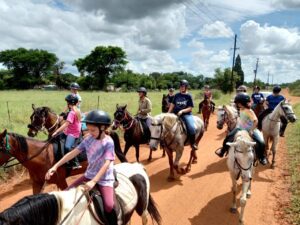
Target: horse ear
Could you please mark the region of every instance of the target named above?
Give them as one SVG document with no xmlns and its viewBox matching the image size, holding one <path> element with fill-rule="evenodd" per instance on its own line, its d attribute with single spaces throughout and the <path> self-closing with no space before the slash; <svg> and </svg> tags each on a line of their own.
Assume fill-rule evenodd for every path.
<svg viewBox="0 0 300 225">
<path fill-rule="evenodd" d="M 237 144 L 236 142 L 226 142 L 226 145 L 235 147 Z"/>
<path fill-rule="evenodd" d="M 127 103 L 123 108 L 123 110 L 125 110 L 127 106 Z"/>
<path fill-rule="evenodd" d="M 118 109 L 119 105 L 120 104 L 116 104 L 116 109 Z"/>
<path fill-rule="evenodd" d="M 36 105 L 32 104 L 32 109 L 35 110 L 35 106 Z"/>
<path fill-rule="evenodd" d="M 3 137 L 6 136 L 7 132 L 7 129 L 5 129 L 2 134 L 3 134 Z"/>
</svg>

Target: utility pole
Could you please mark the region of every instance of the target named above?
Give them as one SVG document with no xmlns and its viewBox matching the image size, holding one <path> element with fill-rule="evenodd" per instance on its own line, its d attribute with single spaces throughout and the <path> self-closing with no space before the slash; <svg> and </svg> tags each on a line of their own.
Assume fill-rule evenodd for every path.
<svg viewBox="0 0 300 225">
<path fill-rule="evenodd" d="M 254 69 L 254 75 L 255 73 L 253 85 L 254 87 L 256 83 L 256 78 L 258 67 L 259 58 L 257 58 L 256 67 L 255 71 Z"/>
<path fill-rule="evenodd" d="M 233 53 L 232 67 L 231 80 L 231 87 L 233 87 L 233 72 L 235 61 L 235 55 L 236 49 L 240 49 L 238 48 L 236 48 L 236 46 L 237 34 L 235 34 L 234 44 Z"/>
<path fill-rule="evenodd" d="M 269 88 L 269 77 L 270 73 L 268 71 L 267 82 L 267 91 Z"/>
</svg>

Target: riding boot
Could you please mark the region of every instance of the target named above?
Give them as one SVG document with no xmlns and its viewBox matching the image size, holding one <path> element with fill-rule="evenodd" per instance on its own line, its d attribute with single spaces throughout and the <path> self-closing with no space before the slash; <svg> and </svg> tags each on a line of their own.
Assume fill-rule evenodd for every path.
<svg viewBox="0 0 300 225">
<path fill-rule="evenodd" d="M 112 209 L 112 211 L 108 213 L 106 211 L 105 214 L 108 221 L 109 225 L 118 225 L 118 217 L 116 212 L 115 209 Z"/>
<path fill-rule="evenodd" d="M 199 104 L 199 109 L 198 113 L 201 114 L 202 112 L 202 104 Z"/>
<path fill-rule="evenodd" d="M 227 149 L 224 147 L 220 148 L 215 151 L 215 154 L 219 156 L 221 158 L 223 158 L 226 153 L 227 156 L 228 149 Z"/>
<path fill-rule="evenodd" d="M 189 135 L 190 144 L 192 149 L 193 150 L 197 150 L 198 148 L 195 142 L 195 135 Z"/>
</svg>

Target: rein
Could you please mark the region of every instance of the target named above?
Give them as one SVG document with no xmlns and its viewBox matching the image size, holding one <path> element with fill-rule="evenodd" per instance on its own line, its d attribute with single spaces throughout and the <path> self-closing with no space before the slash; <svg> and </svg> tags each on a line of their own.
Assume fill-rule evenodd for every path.
<svg viewBox="0 0 300 225">
<path fill-rule="evenodd" d="M 7 162 L 4 166 L 0 166 L 1 169 L 1 167 L 5 169 L 12 167 L 16 165 L 22 164 L 31 160 L 39 155 L 51 144 L 51 140 L 52 140 L 56 137 L 51 137 L 45 144 L 37 153 L 26 159 L 22 161 L 20 161 L 18 162 L 7 166 Z M 2 148 L 0 150 L 4 150 L 4 154 L 5 153 L 13 157 L 11 153 L 9 151 L 11 150 L 11 146 L 9 145 L 8 138 L 8 133 L 6 136 L 6 144 L 8 147 L 9 148 L 4 147 L 4 149 L 2 145 Z"/>
<path fill-rule="evenodd" d="M 242 171 L 243 169 L 243 171 L 247 171 L 247 170 L 251 169 L 254 164 L 254 161 L 251 162 L 249 166 L 250 167 L 245 168 L 241 166 L 236 157 L 234 155 L 234 158 L 235 166 L 236 164 L 239 170 L 238 174 L 237 175 L 236 180 L 238 180 L 238 178 L 239 178 Z M 245 152 L 239 151 L 235 148 L 234 149 L 234 153 L 242 153 L 242 154 Z M 253 152 L 253 149 L 249 150 L 251 151 L 247 151 L 249 152 Z"/>
<path fill-rule="evenodd" d="M 125 111 L 124 117 L 120 120 L 115 119 L 113 120 L 117 122 L 117 124 L 121 124 L 123 128 L 125 131 L 130 129 L 130 127 L 131 129 L 133 125 L 135 120 L 130 116 L 131 117 L 128 117 L 129 115 L 127 111 Z M 124 123 L 128 121 L 128 119 L 130 119 L 132 120 L 128 123 Z"/>
</svg>

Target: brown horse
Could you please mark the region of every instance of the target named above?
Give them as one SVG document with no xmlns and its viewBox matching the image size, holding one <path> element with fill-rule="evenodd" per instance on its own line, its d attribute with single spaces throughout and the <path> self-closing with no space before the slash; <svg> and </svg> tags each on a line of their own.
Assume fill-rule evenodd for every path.
<svg viewBox="0 0 300 225">
<path fill-rule="evenodd" d="M 32 104 L 33 113 L 30 117 L 31 123 L 27 125 L 29 129 L 27 135 L 31 137 L 35 137 L 38 133 L 39 131 L 43 131 L 46 129 L 48 133 L 48 138 L 50 138 L 56 129 L 61 126 L 64 122 L 63 120 L 60 120 L 59 116 L 48 107 L 41 107 L 35 108 L 35 104 Z"/>
<path fill-rule="evenodd" d="M 257 106 L 253 107 L 252 106 L 254 113 L 255 113 L 257 117 L 265 110 L 264 105 L 264 101 L 261 102 L 255 105 Z"/>
<path fill-rule="evenodd" d="M 138 163 L 139 161 L 139 145 L 148 143 L 150 137 L 145 137 L 142 126 L 141 125 L 137 118 L 132 117 L 130 114 L 126 109 L 127 105 L 123 106 L 118 106 L 118 103 L 116 106 L 116 110 L 114 114 L 114 120 L 112 129 L 116 129 L 121 126 L 123 127 L 124 131 L 124 139 L 126 143 L 125 146 L 124 153 L 125 157 L 128 151 L 131 146 L 134 146 L 136 151 L 136 159 Z M 149 155 L 148 160 L 149 162 L 152 158 L 152 150 L 150 150 L 150 154 Z M 165 156 L 165 152 L 163 150 L 163 156 Z"/>
<path fill-rule="evenodd" d="M 209 123 L 210 116 L 212 111 L 212 105 L 209 99 L 205 98 L 202 105 L 202 111 L 201 111 L 202 113 L 204 125 L 205 130 L 207 130 Z"/>
<path fill-rule="evenodd" d="M 10 157 L 15 157 L 19 162 L 21 164 L 28 169 L 30 177 L 32 181 L 32 186 L 34 194 L 41 192 L 44 186 L 45 182 L 45 175 L 48 170 L 56 163 L 54 154 L 53 149 L 53 143 L 51 143 L 51 139 L 47 141 L 42 141 L 31 138 L 27 138 L 21 135 L 13 133 L 8 133 L 5 129 L 0 135 L 0 166 L 7 162 Z M 60 167 L 57 171 L 57 173 L 46 183 L 55 184 L 62 190 L 68 187 L 66 180 L 67 177 L 70 176 L 83 173 L 86 170 L 87 162 L 85 161 L 81 163 L 82 168 L 69 171 L 64 167 Z M 119 155 L 123 155 L 123 158 L 119 158 L 121 162 L 125 159 L 127 161 L 125 157 L 121 151 L 118 135 L 114 132 L 110 134 L 114 141 L 115 145 L 115 152 L 118 152 L 117 156 Z"/>
</svg>

